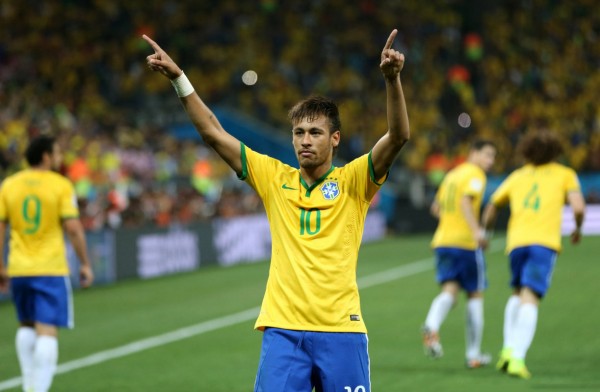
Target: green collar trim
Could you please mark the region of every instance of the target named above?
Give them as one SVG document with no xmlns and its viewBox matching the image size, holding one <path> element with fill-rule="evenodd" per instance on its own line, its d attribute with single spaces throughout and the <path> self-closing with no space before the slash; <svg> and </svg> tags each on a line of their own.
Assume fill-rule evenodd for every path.
<svg viewBox="0 0 600 392">
<path fill-rule="evenodd" d="M 302 185 L 306 190 L 306 192 L 305 196 L 309 197 L 312 191 L 313 190 L 323 182 L 327 177 L 335 168 L 336 167 L 332 164 L 331 168 L 313 184 L 311 185 L 313 186 L 308 186 L 308 185 L 302 177 L 300 174 L 300 181 Z"/>
</svg>

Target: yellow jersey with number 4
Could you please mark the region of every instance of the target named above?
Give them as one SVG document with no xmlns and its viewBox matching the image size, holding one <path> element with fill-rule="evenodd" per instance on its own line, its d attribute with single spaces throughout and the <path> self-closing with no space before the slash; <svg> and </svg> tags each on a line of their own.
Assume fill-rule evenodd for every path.
<svg viewBox="0 0 600 392">
<path fill-rule="evenodd" d="M 440 208 L 438 225 L 432 241 L 432 246 L 436 248 L 441 247 L 450 247 L 471 250 L 477 249 L 478 244 L 473 232 L 464 216 L 460 201 L 465 197 L 470 197 L 473 216 L 479 221 L 482 199 L 486 184 L 486 176 L 484 171 L 478 166 L 472 163 L 465 162 L 448 172 L 436 194 L 436 200 Z"/>
<path fill-rule="evenodd" d="M 73 186 L 66 178 L 54 171 L 33 170 L 24 170 L 9 177 L 1 184 L 0 193 L 0 219 L 10 225 L 10 240 L 8 262 L 8 276 L 63 276 L 69 274 L 62 223 L 62 219 L 75 218 L 79 215 L 75 193 Z"/>
<path fill-rule="evenodd" d="M 371 201 L 385 178 L 375 180 L 369 153 L 360 157 L 342 167 L 333 167 L 312 186 L 308 186 L 300 176 L 300 171 L 268 156 L 257 153 L 242 144 L 242 157 L 243 171 L 240 177 L 255 189 L 263 201 L 270 226 L 272 241 L 270 272 L 260 314 L 254 327 L 261 330 L 267 327 L 327 332 L 367 332 L 362 317 L 356 277 L 357 260 L 367 212 Z"/>
<path fill-rule="evenodd" d="M 567 194 L 573 191 L 580 191 L 580 185 L 575 171 L 563 165 L 554 162 L 537 166 L 528 164 L 510 174 L 494 193 L 491 198 L 491 202 L 496 206 L 510 205 L 510 215 L 507 233 L 507 253 L 518 247 L 534 245 L 544 246 L 557 251 L 561 251 L 561 225 L 563 208 L 566 202 Z"/>
</svg>

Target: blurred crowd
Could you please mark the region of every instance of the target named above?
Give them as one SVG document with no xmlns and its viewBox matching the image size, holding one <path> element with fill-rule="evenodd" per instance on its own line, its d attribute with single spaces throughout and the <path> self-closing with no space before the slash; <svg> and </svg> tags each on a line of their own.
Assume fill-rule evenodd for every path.
<svg viewBox="0 0 600 392">
<path fill-rule="evenodd" d="M 600 18 L 596 0 L 419 1 L 331 0 L 308 0 L 300 2 L 223 0 L 216 2 L 133 0 L 126 2 L 111 0 L 26 0 L 0 2 L 0 147 L 0 179 L 24 166 L 22 154 L 29 137 L 42 133 L 57 135 L 66 151 L 64 173 L 75 183 L 87 229 L 153 224 L 163 225 L 250 213 L 262 208 L 256 196 L 201 141 L 176 139 L 168 129 L 187 120 L 169 82 L 146 68 L 145 57 L 152 53 L 140 35 L 151 35 L 182 67 L 206 103 L 232 108 L 288 133 L 287 109 L 307 94 L 324 94 L 340 103 L 343 139 L 338 158 L 348 160 L 367 151 L 386 129 L 385 89 L 378 65 L 381 48 L 393 27 L 400 30 L 394 47 L 407 55 L 403 78 L 413 137 L 400 159 L 398 174 L 390 180 L 422 179 L 426 187 L 435 188 L 446 171 L 464 159 L 470 140 L 477 136 L 493 139 L 501 150 L 493 172 L 507 173 L 521 163 L 514 150 L 519 138 L 530 129 L 549 128 L 560 134 L 565 146 L 564 162 L 581 172 L 600 172 Z M 246 86 L 240 76 L 247 70 L 257 71 L 258 83 Z"/>
</svg>

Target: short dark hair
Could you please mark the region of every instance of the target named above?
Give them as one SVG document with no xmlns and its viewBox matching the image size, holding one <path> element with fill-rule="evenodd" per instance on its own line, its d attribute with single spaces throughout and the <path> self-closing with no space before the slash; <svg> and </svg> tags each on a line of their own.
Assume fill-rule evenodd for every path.
<svg viewBox="0 0 600 392">
<path fill-rule="evenodd" d="M 54 146 L 56 140 L 54 137 L 46 135 L 41 135 L 31 140 L 25 152 L 26 159 L 30 166 L 37 166 L 41 164 L 45 153 L 52 154 Z"/>
<path fill-rule="evenodd" d="M 291 108 L 288 113 L 288 117 L 292 123 L 298 122 L 305 118 L 311 121 L 321 115 L 325 116 L 329 119 L 330 133 L 337 131 L 341 131 L 341 122 L 337 105 L 330 99 L 321 96 L 311 96 L 299 102 Z"/>
<path fill-rule="evenodd" d="M 497 149 L 497 148 L 494 142 L 488 139 L 478 139 L 480 138 L 473 140 L 469 149 L 479 151 L 483 149 L 484 147 L 489 146 L 495 149 Z"/>
<path fill-rule="evenodd" d="M 540 130 L 528 133 L 521 140 L 517 148 L 527 162 L 531 163 L 536 166 L 548 163 L 559 157 L 563 151 L 563 147 L 557 135 L 550 131 L 546 130 Z"/>
</svg>

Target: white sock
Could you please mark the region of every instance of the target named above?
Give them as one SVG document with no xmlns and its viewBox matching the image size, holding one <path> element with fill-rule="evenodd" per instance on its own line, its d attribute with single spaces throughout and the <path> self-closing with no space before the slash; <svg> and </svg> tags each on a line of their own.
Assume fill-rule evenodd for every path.
<svg viewBox="0 0 600 392">
<path fill-rule="evenodd" d="M 503 348 L 508 348 L 512 349 L 514 345 L 513 342 L 514 329 L 516 324 L 517 314 L 520 304 L 520 299 L 518 295 L 511 295 L 508 300 L 506 304 L 504 313 L 503 342 Z"/>
<path fill-rule="evenodd" d="M 434 332 L 438 332 L 442 324 L 453 305 L 454 299 L 452 295 L 446 292 L 442 291 L 439 295 L 435 297 L 432 303 L 430 308 L 425 322 L 425 326 Z"/>
<path fill-rule="evenodd" d="M 58 355 L 58 341 L 56 337 L 43 335 L 37 338 L 34 353 L 34 362 L 35 366 L 34 375 L 33 390 L 36 392 L 47 392 L 50 388 L 57 365 Z"/>
<path fill-rule="evenodd" d="M 512 357 L 518 359 L 525 359 L 526 354 L 533 340 L 536 329 L 538 314 L 538 307 L 534 304 L 528 303 L 520 305 L 514 330 Z"/>
<path fill-rule="evenodd" d="M 35 344 L 37 336 L 34 328 L 28 327 L 19 327 L 16 336 L 15 341 L 17 354 L 21 370 L 23 389 L 25 391 L 31 390 L 34 364 L 33 356 Z"/>
<path fill-rule="evenodd" d="M 467 301 L 466 318 L 466 359 L 478 359 L 481 355 L 481 343 L 483 334 L 484 322 L 483 298 L 472 298 Z"/>
</svg>

